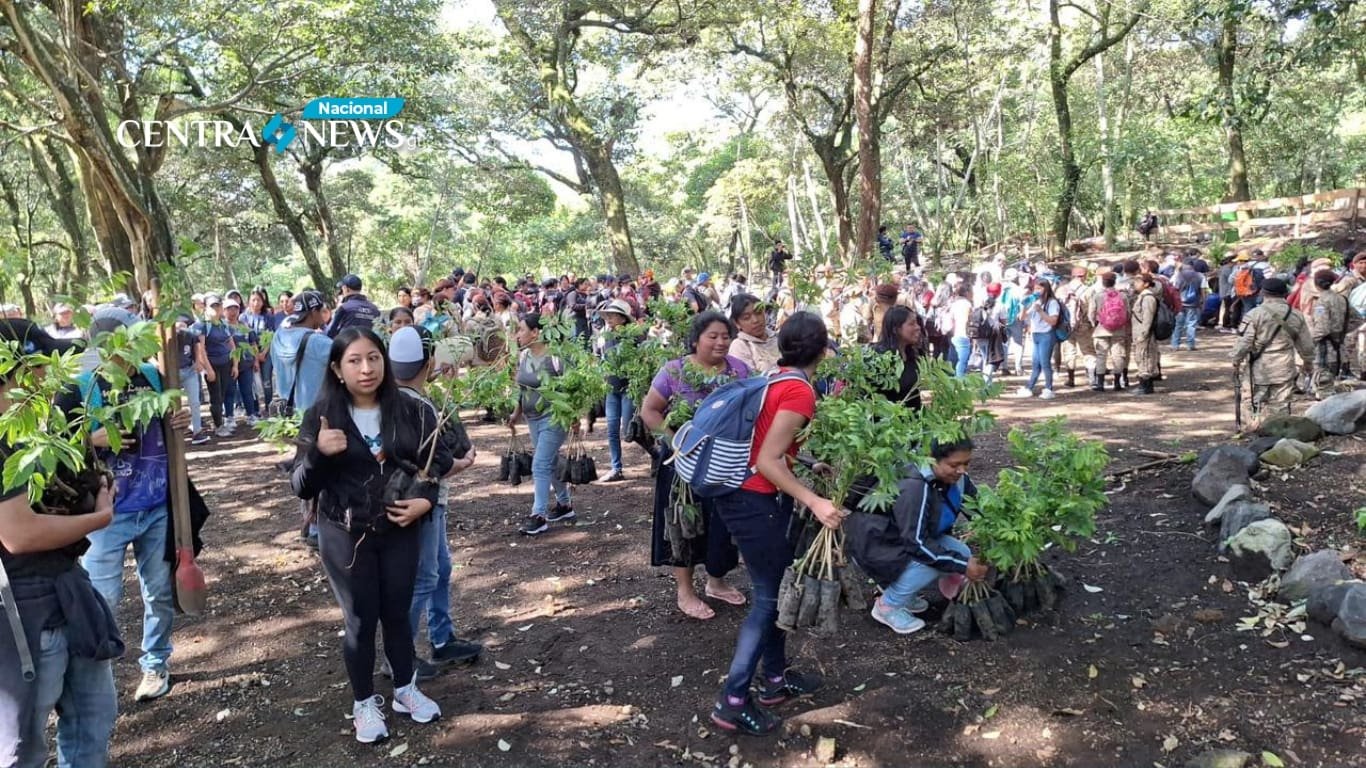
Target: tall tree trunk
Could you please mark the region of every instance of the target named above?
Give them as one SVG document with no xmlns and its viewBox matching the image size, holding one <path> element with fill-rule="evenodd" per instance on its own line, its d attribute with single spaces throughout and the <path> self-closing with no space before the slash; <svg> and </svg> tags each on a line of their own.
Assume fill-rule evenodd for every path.
<svg viewBox="0 0 1366 768">
<path fill-rule="evenodd" d="M 31 159 L 47 189 L 53 210 L 68 238 L 71 250 L 69 262 L 70 270 L 63 268 L 56 283 L 58 293 L 66 294 L 72 284 L 84 288 L 91 284 L 90 274 L 91 260 L 87 236 L 76 201 L 76 180 L 70 166 L 67 150 L 51 140 L 32 139 L 29 143 Z"/>
<path fill-rule="evenodd" d="M 286 228 L 305 261 L 315 288 L 327 293 L 335 278 L 330 281 L 322 266 L 315 245 L 303 225 L 301 216 L 293 211 L 280 185 L 271 165 L 271 157 L 272 151 L 268 145 L 262 144 L 253 148 L 254 158 L 263 187 L 266 191 L 278 219 Z"/>
<path fill-rule="evenodd" d="M 873 29 L 877 6 L 876 0 L 859 0 L 853 67 L 854 89 L 854 105 L 858 134 L 859 189 L 860 209 L 858 223 L 855 233 L 853 254 L 843 254 L 846 265 L 872 252 L 879 224 L 881 199 L 880 148 L 877 133 L 877 119 L 874 113 L 873 52 Z"/>
<path fill-rule="evenodd" d="M 607 232 L 615 270 L 619 273 L 637 275 L 641 271 L 635 256 L 626 212 L 624 191 L 620 176 L 610 153 L 610 148 L 599 143 L 594 136 L 586 143 L 581 136 L 580 145 L 583 149 L 585 163 L 594 180 L 596 194 Z"/>
<path fill-rule="evenodd" d="M 808 198 L 812 211 L 812 217 L 816 225 L 819 241 L 819 248 L 815 249 L 819 257 L 823 259 L 826 255 L 829 244 L 828 232 L 819 203 L 819 198 L 809 164 L 804 158 L 802 164 L 804 179 Z"/>
<path fill-rule="evenodd" d="M 323 189 L 322 178 L 323 166 L 321 157 L 314 157 L 302 162 L 300 168 L 307 188 L 313 200 L 313 208 L 310 216 L 325 247 L 332 274 L 331 281 L 336 282 L 349 271 L 341 246 L 339 235 L 330 206 Z"/>
<path fill-rule="evenodd" d="M 1081 172 L 1076 160 L 1073 142 L 1073 130 L 1068 91 L 1068 81 L 1062 56 L 1062 29 L 1059 16 L 1059 0 L 1049 0 L 1049 36 L 1050 54 L 1049 81 L 1059 136 L 1059 152 L 1062 177 L 1051 228 L 1051 234 L 1059 246 L 1066 246 L 1071 214 L 1075 204 L 1081 176 Z"/>
<path fill-rule="evenodd" d="M 1226 202 L 1243 202 L 1251 199 L 1248 177 L 1247 161 L 1243 141 L 1241 118 L 1237 105 L 1234 82 L 1237 47 L 1238 23 L 1237 10 L 1230 6 L 1226 7 L 1221 22 L 1220 35 L 1216 53 L 1218 69 L 1218 88 L 1221 118 L 1224 130 L 1228 154 Z"/>
<path fill-rule="evenodd" d="M 1103 199 L 1101 219 L 1106 250 L 1113 252 L 1119 225 L 1117 217 L 1111 130 L 1106 102 L 1106 89 L 1107 85 L 1104 61 L 1104 55 L 1095 57 L 1097 85 L 1097 110 Z"/>
</svg>

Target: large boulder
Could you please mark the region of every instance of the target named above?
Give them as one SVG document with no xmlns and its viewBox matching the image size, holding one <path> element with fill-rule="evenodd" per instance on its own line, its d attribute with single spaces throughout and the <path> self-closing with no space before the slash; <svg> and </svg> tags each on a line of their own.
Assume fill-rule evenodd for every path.
<svg viewBox="0 0 1366 768">
<path fill-rule="evenodd" d="M 1241 461 L 1248 475 L 1255 475 L 1260 468 L 1257 456 L 1280 439 L 1260 438 L 1258 440 L 1270 440 L 1270 444 L 1256 445 L 1257 440 L 1247 446 L 1230 444 L 1208 447 L 1204 449 L 1199 453 L 1196 464 L 1197 469 L 1202 469 L 1216 457 L 1232 457 Z"/>
<path fill-rule="evenodd" d="M 1292 541 L 1290 530 L 1280 521 L 1272 518 L 1257 521 L 1244 528 L 1228 542 L 1228 553 L 1235 576 L 1246 581 L 1261 581 L 1276 572 L 1283 571 L 1291 565 L 1292 557 L 1291 547 Z"/>
<path fill-rule="evenodd" d="M 1220 500 L 1207 514 L 1203 522 L 1208 525 L 1219 525 L 1225 512 L 1230 506 L 1239 501 L 1252 499 L 1250 488 L 1246 485 L 1236 484 L 1228 489 Z"/>
<path fill-rule="evenodd" d="M 1306 606 L 1308 616 L 1315 621 L 1329 626 L 1337 616 L 1342 605 L 1349 591 L 1354 587 L 1366 584 L 1358 581 L 1343 581 L 1331 585 L 1318 587 L 1310 593 Z"/>
<path fill-rule="evenodd" d="M 1220 446 L 1211 455 L 1206 463 L 1197 472 L 1192 482 L 1192 492 L 1196 499 L 1207 506 L 1214 506 L 1233 485 L 1249 485 L 1250 475 L 1256 472 L 1258 465 L 1258 457 L 1246 449 L 1235 446 Z"/>
<path fill-rule="evenodd" d="M 1361 428 L 1366 417 L 1366 389 L 1359 389 L 1354 391 L 1331 396 L 1311 406 L 1304 415 L 1316 422 L 1329 434 L 1350 434 Z"/>
<path fill-rule="evenodd" d="M 1275 436 L 1258 437 L 1250 441 L 1246 444 L 1246 448 L 1259 456 L 1272 448 L 1282 438 Z"/>
<path fill-rule="evenodd" d="M 1290 469 L 1301 465 L 1319 454 L 1320 450 L 1311 443 L 1302 442 L 1291 438 L 1281 438 L 1274 447 L 1260 455 L 1261 461 L 1283 469 Z"/>
<path fill-rule="evenodd" d="M 1332 624 L 1332 629 L 1347 642 L 1357 647 L 1366 649 L 1366 584 L 1356 584 L 1349 589 Z"/>
<path fill-rule="evenodd" d="M 1257 432 L 1258 435 L 1269 436 L 1280 438 L 1289 438 L 1303 442 L 1312 442 L 1321 438 L 1325 432 L 1319 423 L 1307 417 L 1284 414 L 1276 414 L 1263 421 Z"/>
<path fill-rule="evenodd" d="M 1290 570 L 1281 580 L 1278 595 L 1281 600 L 1288 603 L 1307 599 L 1315 589 L 1353 578 L 1351 571 L 1341 560 L 1337 550 L 1322 550 L 1298 557 Z"/>
<path fill-rule="evenodd" d="M 1221 552 L 1226 550 L 1230 540 L 1248 526 L 1256 522 L 1270 518 L 1271 514 L 1270 508 L 1265 504 L 1249 500 L 1235 502 L 1227 507 L 1222 517 L 1219 538 L 1219 548 Z"/>
</svg>

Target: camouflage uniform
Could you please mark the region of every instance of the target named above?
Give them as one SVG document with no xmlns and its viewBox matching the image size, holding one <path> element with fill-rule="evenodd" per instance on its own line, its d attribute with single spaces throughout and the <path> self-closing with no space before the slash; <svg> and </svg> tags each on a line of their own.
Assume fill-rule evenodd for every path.
<svg viewBox="0 0 1366 768">
<path fill-rule="evenodd" d="M 1366 323 L 1349 305 L 1347 309 L 1348 327 L 1345 338 L 1353 341 L 1355 352 L 1351 353 L 1344 349 L 1344 363 L 1342 375 L 1346 376 L 1350 367 L 1347 363 L 1354 360 L 1357 372 L 1366 377 Z M 1346 298 L 1357 287 L 1366 281 L 1353 270 L 1341 278 L 1332 286 L 1332 291 Z"/>
<path fill-rule="evenodd" d="M 1314 352 L 1314 345 L 1304 316 L 1291 308 L 1284 297 L 1264 296 L 1262 304 L 1247 313 L 1238 332 L 1238 339 L 1231 354 L 1236 367 L 1248 360 L 1251 368 L 1252 404 L 1254 418 L 1270 412 L 1289 413 L 1297 369 L 1295 358 L 1297 353 L 1302 361 L 1301 367 L 1307 371 Z"/>
<path fill-rule="evenodd" d="M 1312 338 L 1316 346 L 1315 364 L 1316 368 L 1314 379 L 1316 383 L 1323 381 L 1331 382 L 1331 378 L 1325 378 L 1325 373 L 1335 378 L 1340 371 L 1343 358 L 1344 337 L 1346 333 L 1348 307 L 1346 297 L 1331 290 L 1326 290 L 1318 293 L 1306 308 L 1306 312 Z"/>
<path fill-rule="evenodd" d="M 1079 280 L 1074 280 L 1060 289 L 1058 297 L 1067 308 L 1072 324 L 1070 337 L 1061 344 L 1061 369 L 1073 374 L 1080 369 L 1086 369 L 1089 376 L 1096 366 L 1096 350 L 1093 338 L 1093 324 L 1090 319 L 1088 299 L 1092 289 Z"/>
<path fill-rule="evenodd" d="M 1160 368 L 1160 346 L 1154 335 L 1153 328 L 1158 312 L 1158 304 L 1163 301 L 1162 288 L 1157 284 L 1137 293 L 1131 309 L 1132 353 L 1140 380 L 1154 380 L 1158 376 Z"/>
<path fill-rule="evenodd" d="M 1091 336 L 1095 358 L 1096 372 L 1102 383 L 1107 373 L 1112 373 L 1118 377 L 1126 371 L 1129 359 L 1129 327 L 1113 331 L 1099 324 L 1099 313 L 1108 289 L 1099 287 L 1090 291 L 1087 300 L 1087 315 L 1091 328 Z M 1124 293 L 1114 288 L 1123 297 Z"/>
</svg>

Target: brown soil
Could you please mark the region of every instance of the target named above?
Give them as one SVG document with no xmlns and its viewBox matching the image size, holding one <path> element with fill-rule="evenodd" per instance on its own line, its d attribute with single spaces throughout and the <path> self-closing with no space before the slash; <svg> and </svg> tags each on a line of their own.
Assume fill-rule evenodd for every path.
<svg viewBox="0 0 1366 768">
<path fill-rule="evenodd" d="M 787 726 L 773 738 L 736 740 L 717 733 L 705 723 L 745 610 L 718 604 L 712 622 L 687 621 L 675 608 L 671 579 L 647 567 L 650 497 L 647 458 L 631 446 L 626 484 L 576 488 L 577 523 L 528 541 L 514 531 L 529 506 L 530 483 L 514 488 L 493 481 L 503 432 L 489 425 L 471 426 L 481 460 L 460 481 L 453 507 L 454 607 L 459 633 L 487 643 L 485 659 L 423 686 L 444 708 L 443 720 L 423 727 L 391 713 L 389 743 L 366 748 L 351 737 L 349 695 L 340 656 L 340 615 L 314 555 L 297 540 L 296 506 L 268 448 L 241 438 L 192 452 L 193 474 L 215 510 L 201 560 L 213 593 L 207 616 L 177 621 L 173 692 L 155 703 L 133 704 L 136 650 L 117 665 L 121 715 L 112 746 L 115 764 L 133 766 L 319 766 L 323 765 L 628 766 L 700 764 L 817 765 L 816 738 L 830 736 L 844 765 L 1095 766 L 1179 765 L 1208 748 L 1270 750 L 1291 766 L 1365 766 L 1366 653 L 1346 647 L 1324 627 L 1311 624 L 1304 636 L 1235 631 L 1238 618 L 1255 614 L 1244 584 L 1234 583 L 1188 490 L 1192 469 L 1180 463 L 1111 485 L 1113 506 L 1100 514 L 1097 535 L 1076 552 L 1048 558 L 1073 581 L 1056 616 L 1030 619 L 1004 641 L 960 643 L 928 631 L 904 639 L 848 610 L 835 640 L 795 634 L 788 647 L 801 666 L 823 672 L 828 685 L 812 699 L 783 707 Z M 1000 400 L 1001 430 L 980 440 L 975 475 L 988 482 L 1003 464 L 1005 429 L 1023 420 L 1066 413 L 1075 429 L 1108 442 L 1116 470 L 1149 461 L 1139 450 L 1179 453 L 1229 439 L 1233 427 L 1225 359 L 1230 337 L 1201 332 L 1202 352 L 1169 355 L 1157 397 L 1063 388 L 1055 402 Z M 1362 549 L 1348 515 L 1366 494 L 1362 438 L 1326 439 L 1328 454 L 1283 481 L 1266 477 L 1260 490 L 1300 534 L 1300 549 Z M 139 612 L 132 598 L 124 600 L 121 622 L 135 650 Z M 604 466 L 607 457 L 600 430 L 589 443 Z"/>
</svg>

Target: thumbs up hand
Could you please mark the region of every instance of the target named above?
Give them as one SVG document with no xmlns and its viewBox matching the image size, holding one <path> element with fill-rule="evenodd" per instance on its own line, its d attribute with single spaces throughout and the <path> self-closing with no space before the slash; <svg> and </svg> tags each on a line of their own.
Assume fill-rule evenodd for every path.
<svg viewBox="0 0 1366 768">
<path fill-rule="evenodd" d="M 346 433 L 342 430 L 330 428 L 327 418 L 321 416 L 319 430 L 317 435 L 316 444 L 320 453 L 327 456 L 333 456 L 341 454 L 346 450 L 348 443 Z"/>
</svg>

